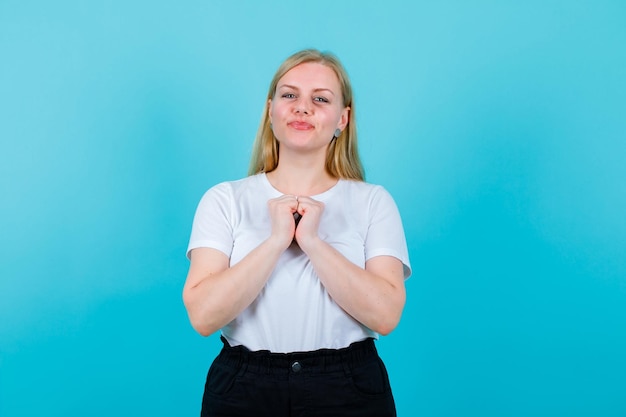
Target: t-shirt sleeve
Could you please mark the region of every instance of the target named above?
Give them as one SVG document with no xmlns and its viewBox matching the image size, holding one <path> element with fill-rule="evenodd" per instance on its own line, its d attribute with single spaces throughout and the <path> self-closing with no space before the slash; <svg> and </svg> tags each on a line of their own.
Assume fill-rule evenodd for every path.
<svg viewBox="0 0 626 417">
<path fill-rule="evenodd" d="M 224 253 L 230 258 L 233 245 L 233 234 L 232 219 L 233 215 L 232 206 L 232 191 L 230 186 L 226 182 L 215 186 L 207 191 L 201 199 L 195 212 L 189 244 L 187 250 L 187 257 L 190 258 L 190 253 L 192 249 L 203 247 L 216 249 Z"/>
<path fill-rule="evenodd" d="M 411 275 L 411 269 L 405 235 L 399 211 L 392 197 L 383 187 L 377 186 L 370 201 L 370 221 L 367 235 L 365 243 L 365 257 L 366 261 L 374 257 L 383 255 L 396 257 L 403 263 L 404 277 L 407 278 Z"/>
</svg>

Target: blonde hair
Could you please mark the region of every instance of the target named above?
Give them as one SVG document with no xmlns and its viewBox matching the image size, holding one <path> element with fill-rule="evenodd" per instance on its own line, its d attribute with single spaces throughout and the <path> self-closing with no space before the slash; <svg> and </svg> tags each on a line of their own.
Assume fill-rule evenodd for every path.
<svg viewBox="0 0 626 417">
<path fill-rule="evenodd" d="M 338 78 L 341 89 L 344 107 L 350 107 L 348 122 L 345 129 L 328 145 L 325 167 L 329 174 L 336 178 L 364 181 L 364 173 L 358 152 L 357 141 L 357 133 L 352 88 L 347 73 L 336 56 L 328 52 L 323 52 L 313 49 L 305 49 L 290 56 L 282 63 L 276 72 L 270 84 L 260 123 L 253 146 L 249 170 L 249 175 L 273 171 L 278 166 L 279 154 L 279 145 L 270 126 L 269 113 L 267 102 L 274 97 L 279 80 L 291 69 L 303 63 L 319 63 L 325 65 L 333 70 Z"/>
</svg>

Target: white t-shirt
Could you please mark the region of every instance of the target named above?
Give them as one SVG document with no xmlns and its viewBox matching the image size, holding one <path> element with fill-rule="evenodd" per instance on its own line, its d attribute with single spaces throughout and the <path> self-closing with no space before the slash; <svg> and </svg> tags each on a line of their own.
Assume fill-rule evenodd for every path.
<svg viewBox="0 0 626 417">
<path fill-rule="evenodd" d="M 377 334 L 354 319 L 332 300 L 317 276 L 309 259 L 296 244 L 292 244 L 282 255 L 263 289 L 253 303 L 222 329 L 222 334 L 232 346 L 243 345 L 251 350 L 267 350 L 279 353 L 317 350 L 323 348 L 339 349 L 369 337 L 379 338 Z M 391 196 L 383 187 L 358 181 L 340 180 L 334 187 L 310 198 L 323 202 L 325 206 L 318 229 L 319 236 L 355 264 L 363 268 L 367 259 L 382 255 L 393 256 L 403 262 L 405 279 L 411 274 L 405 237 L 399 213 Z M 218 184 L 206 192 L 199 203 L 194 220 L 187 255 L 192 249 L 202 247 L 215 248 L 230 257 L 230 266 L 234 265 L 271 235 L 271 224 L 266 201 L 283 195 L 269 183 L 265 174 L 258 174 L 240 180 Z"/>
</svg>

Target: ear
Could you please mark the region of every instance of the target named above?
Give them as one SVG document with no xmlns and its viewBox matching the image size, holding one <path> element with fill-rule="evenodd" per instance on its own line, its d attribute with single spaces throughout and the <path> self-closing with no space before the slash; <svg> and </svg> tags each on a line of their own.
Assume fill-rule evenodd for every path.
<svg viewBox="0 0 626 417">
<path fill-rule="evenodd" d="M 345 107 L 342 111 L 337 128 L 338 128 L 343 131 L 347 125 L 349 121 L 349 117 L 351 109 L 350 107 Z"/>
<path fill-rule="evenodd" d="M 272 123 L 271 110 L 272 103 L 272 99 L 268 99 L 267 104 L 267 111 L 269 122 Z"/>
</svg>

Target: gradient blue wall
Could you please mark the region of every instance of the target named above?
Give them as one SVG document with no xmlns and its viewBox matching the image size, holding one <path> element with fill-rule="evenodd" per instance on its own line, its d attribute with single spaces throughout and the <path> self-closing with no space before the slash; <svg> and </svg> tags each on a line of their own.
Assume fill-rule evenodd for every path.
<svg viewBox="0 0 626 417">
<path fill-rule="evenodd" d="M 203 192 L 216 182 L 243 177 L 270 77 L 282 59 L 298 49 L 311 46 L 336 52 L 346 64 L 355 85 L 362 152 L 369 181 L 383 184 L 394 194 L 403 215 L 415 275 L 407 282 L 408 302 L 401 326 L 378 344 L 390 373 L 400 416 L 449 417 L 625 416 L 626 405 L 626 3 L 622 1 L 393 1 L 379 2 L 177 1 L 0 1 L 0 416 L 196 416 L 207 368 L 220 346 L 216 335 L 204 340 L 189 327 L 180 295 L 188 264 L 184 254 L 195 206 Z"/>
</svg>

